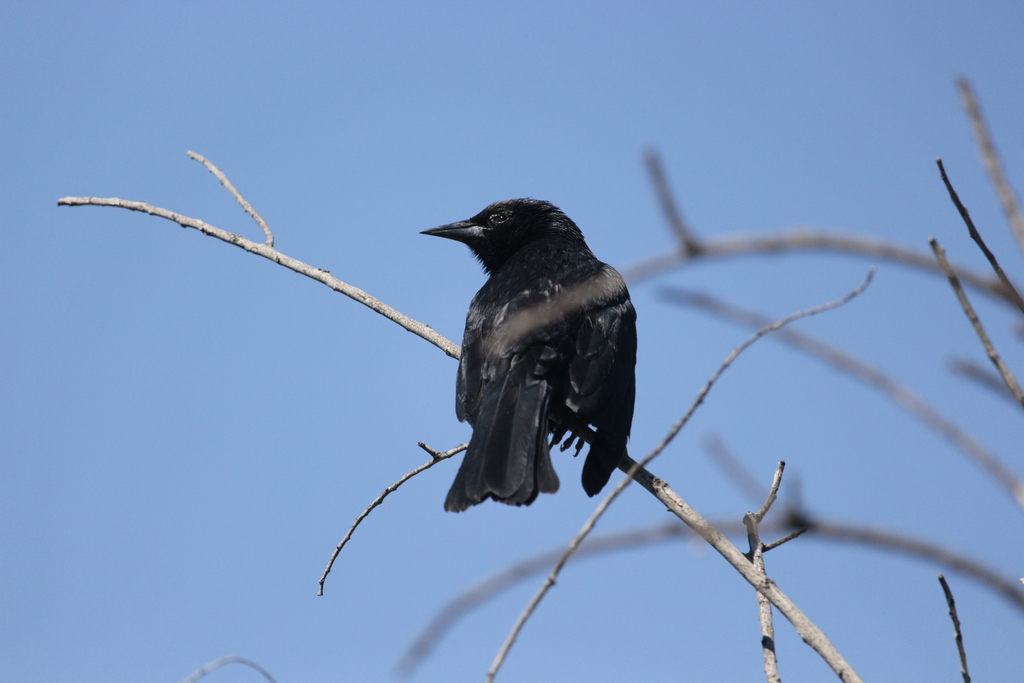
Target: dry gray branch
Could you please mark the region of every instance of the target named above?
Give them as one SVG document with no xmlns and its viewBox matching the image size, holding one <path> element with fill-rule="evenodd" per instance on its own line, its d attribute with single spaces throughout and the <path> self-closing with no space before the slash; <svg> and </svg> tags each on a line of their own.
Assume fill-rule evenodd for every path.
<svg viewBox="0 0 1024 683">
<path fill-rule="evenodd" d="M 669 270 L 685 265 L 692 260 L 717 259 L 753 255 L 811 251 L 843 253 L 880 259 L 922 270 L 934 274 L 942 274 L 933 259 L 925 252 L 875 238 L 852 234 L 801 229 L 794 229 L 777 234 L 759 235 L 740 235 L 701 240 L 699 253 L 685 255 L 678 249 L 646 259 L 620 270 L 628 284 L 634 284 Z M 998 278 L 987 276 L 961 265 L 956 265 L 955 270 L 963 282 L 1004 303 L 1012 303 L 1008 293 Z"/>
<path fill-rule="evenodd" d="M 757 480 L 732 453 L 717 434 L 712 434 L 703 440 L 704 451 L 727 475 L 750 500 L 760 500 L 765 494 L 763 487 Z M 780 335 L 786 330 L 779 330 Z M 763 324 L 756 327 L 764 327 Z"/>
<path fill-rule="evenodd" d="M 746 555 L 763 581 L 768 582 L 764 559 L 765 547 L 761 540 L 759 526 L 775 501 L 785 468 L 785 461 L 779 461 L 771 487 L 763 505 L 756 513 L 748 512 L 743 519 L 746 529 L 749 549 Z M 767 683 L 781 683 L 776 653 L 771 603 L 763 593 L 756 591 L 761 631 L 761 642 Z"/>
<path fill-rule="evenodd" d="M 324 585 L 327 577 L 331 571 L 337 558 L 344 547 L 351 538 L 356 529 L 372 510 L 381 504 L 387 496 L 395 491 L 408 480 L 444 460 L 464 451 L 469 447 L 467 442 L 444 452 L 437 451 L 420 441 L 419 446 L 431 455 L 432 460 L 427 462 L 402 476 L 399 480 L 385 489 L 355 520 L 343 539 L 335 548 L 319 581 L 318 596 L 323 596 Z"/>
<path fill-rule="evenodd" d="M 1020 248 L 1024 251 L 1024 223 L 1016 197 L 1007 180 L 1001 164 L 971 85 L 964 77 L 957 78 L 957 86 L 964 106 L 971 121 L 972 126 L 984 163 L 996 190 L 1004 212 Z"/>
<path fill-rule="evenodd" d="M 58 205 L 69 206 L 107 206 L 137 211 L 169 220 L 184 227 L 191 228 L 268 259 L 287 268 L 317 281 L 373 310 L 438 347 L 455 360 L 460 357 L 460 348 L 428 326 L 413 320 L 358 288 L 348 284 L 331 275 L 329 271 L 313 267 L 277 251 L 268 245 L 257 243 L 199 220 L 141 202 L 110 198 L 82 197 L 64 197 L 57 201 Z"/>
<path fill-rule="evenodd" d="M 180 683 L 194 683 L 213 671 L 222 667 L 228 664 L 237 663 L 252 668 L 261 674 L 271 683 L 276 683 L 272 675 L 256 663 L 242 657 L 232 655 L 220 658 L 209 663 L 197 670 L 181 681 Z"/>
<path fill-rule="evenodd" d="M 810 539 L 856 544 L 880 551 L 891 552 L 935 564 L 947 571 L 955 572 L 993 591 L 1024 616 L 1024 580 L 1004 576 L 977 560 L 929 541 L 882 529 L 820 519 L 801 509 L 789 507 L 781 522 L 760 525 L 760 530 L 778 533 L 795 525 L 800 528 L 763 547 L 766 552 L 806 532 Z M 402 675 L 409 675 L 415 670 L 459 619 L 478 606 L 527 579 L 550 568 L 565 551 L 562 546 L 521 561 L 475 584 L 447 602 L 422 630 L 407 650 L 396 668 Z M 586 540 L 571 558 L 570 562 L 622 549 L 634 548 L 681 539 L 692 540 L 697 536 L 689 527 L 677 522 L 612 533 Z M 745 533 L 744 525 L 720 519 L 712 524 L 725 534 L 732 536 Z"/>
<path fill-rule="evenodd" d="M 792 532 L 770 543 L 763 545 L 763 552 L 767 553 L 771 550 L 775 549 L 799 537 L 808 531 L 809 531 L 809 528 L 803 527 Z"/>
<path fill-rule="evenodd" d="M 793 329 L 785 329 L 774 335 L 776 339 L 799 349 L 837 369 L 872 386 L 944 438 L 961 452 L 991 475 L 1011 496 L 1018 505 L 1024 508 L 1024 483 L 990 451 L 910 389 L 877 368 L 836 347 L 806 333 Z M 722 318 L 755 329 L 771 319 L 762 314 L 730 304 L 707 294 L 665 287 L 663 291 L 670 301 L 694 307 Z"/>
<path fill-rule="evenodd" d="M 679 210 L 669 186 L 660 156 L 655 149 L 647 149 L 644 156 L 646 167 L 660 205 L 665 217 L 680 243 L 681 252 L 684 257 L 693 256 L 701 251 L 702 247 L 693 234 Z"/>
<path fill-rule="evenodd" d="M 948 358 L 947 364 L 952 373 L 970 381 L 990 391 L 1005 400 L 1017 405 L 1017 401 L 1007 388 L 998 374 L 980 365 L 968 358 Z"/>
<path fill-rule="evenodd" d="M 968 671 L 965 648 L 964 648 L 960 622 L 957 614 L 954 597 L 948 584 L 944 576 L 939 573 L 938 578 L 941 585 L 946 599 L 949 612 L 954 628 L 955 641 L 957 646 L 961 669 L 962 676 L 965 683 L 970 683 L 971 679 Z"/>
<path fill-rule="evenodd" d="M 938 158 L 936 162 L 940 171 L 940 176 L 952 201 L 957 209 L 968 230 L 971 237 L 983 252 L 997 276 L 1002 283 L 1012 302 L 1024 313 L 1024 301 L 999 264 L 996 258 L 984 241 L 971 218 L 968 210 L 961 201 L 946 173 L 942 159 Z"/>
<path fill-rule="evenodd" d="M 547 571 L 565 552 L 562 546 L 518 562 L 495 574 L 473 585 L 445 604 L 422 630 L 403 655 L 396 668 L 399 674 L 407 676 L 414 672 L 456 622 L 473 609 L 506 590 L 537 574 Z M 631 549 L 679 538 L 698 538 L 689 528 L 676 522 L 646 528 L 612 533 L 589 539 L 581 545 L 569 561 L 573 562 L 590 557 L 627 549 Z M 733 523 L 728 533 L 739 534 L 744 530 L 741 525 Z"/>
<path fill-rule="evenodd" d="M 874 272 L 872 268 L 860 286 L 841 299 L 793 314 L 759 330 L 731 352 L 702 388 L 686 413 L 670 430 L 664 439 L 639 463 L 632 463 L 627 474 L 601 502 L 552 569 L 549 575 L 518 618 L 491 665 L 485 680 L 489 683 L 493 680 L 524 625 L 553 585 L 565 564 L 594 527 L 605 511 L 629 484 L 642 471 L 649 477 L 644 468 L 667 447 L 703 402 L 711 388 L 741 353 L 762 337 L 795 320 L 820 313 L 845 304 L 863 292 L 870 283 Z M 841 680 L 848 682 L 861 680 L 820 629 L 810 621 L 788 597 L 774 583 L 759 576 L 745 556 L 717 530 L 694 510 L 663 480 L 652 478 L 650 484 L 652 492 L 671 511 L 719 551 L 755 588 L 766 596 L 794 626 L 803 639 L 831 666 Z M 632 461 L 628 456 L 624 456 L 623 461 Z"/>
<path fill-rule="evenodd" d="M 802 511 L 790 510 L 786 524 L 794 526 L 807 526 L 809 537 L 834 541 L 855 543 L 879 549 L 885 549 L 935 562 L 947 568 L 975 580 L 991 589 L 1004 598 L 1024 615 L 1024 590 L 1012 579 L 1003 576 L 979 561 L 938 544 L 896 532 L 868 526 L 860 526 L 808 516 Z"/>
<path fill-rule="evenodd" d="M 994 347 L 973 307 L 970 303 L 963 289 L 957 276 L 950 267 L 945 255 L 945 251 L 933 236 L 928 240 L 935 254 L 936 260 L 943 269 L 965 314 L 971 323 L 989 358 L 999 373 L 1007 388 L 1022 406 L 1024 406 L 1024 394 L 1017 380 Z"/>
<path fill-rule="evenodd" d="M 270 247 L 274 247 L 274 237 L 272 231 L 264 220 L 255 210 L 233 185 L 222 171 L 203 156 L 190 151 L 186 154 L 191 158 L 201 163 L 212 173 L 216 176 L 221 183 L 232 195 L 242 207 L 244 211 L 250 215 L 264 233 L 266 239 L 265 244 Z"/>
</svg>

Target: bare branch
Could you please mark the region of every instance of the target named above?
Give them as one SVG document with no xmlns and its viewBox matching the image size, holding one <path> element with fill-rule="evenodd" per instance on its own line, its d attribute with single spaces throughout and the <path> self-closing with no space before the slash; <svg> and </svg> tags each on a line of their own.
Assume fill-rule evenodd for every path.
<svg viewBox="0 0 1024 683">
<path fill-rule="evenodd" d="M 668 184 L 660 156 L 655 149 L 647 149 L 644 156 L 647 170 L 662 210 L 670 226 L 679 240 L 683 257 L 698 254 L 702 249 L 701 245 L 694 236 L 679 210 Z"/>
<path fill-rule="evenodd" d="M 564 547 L 560 546 L 551 550 L 520 561 L 470 587 L 451 600 L 432 618 L 405 652 L 396 669 L 401 675 L 410 675 L 419 666 L 456 622 L 473 609 L 506 590 L 537 574 L 547 571 L 564 553 Z M 582 544 L 568 562 L 574 562 L 586 558 L 622 550 L 640 547 L 679 538 L 695 539 L 696 535 L 687 526 L 674 522 L 666 524 L 622 532 L 616 532 L 589 539 Z M 733 523 L 731 533 L 742 533 L 743 526 Z"/>
<path fill-rule="evenodd" d="M 844 683 L 853 683 L 863 681 L 842 656 L 821 629 L 815 625 L 779 587 L 775 582 L 759 575 L 745 556 L 723 535 L 694 510 L 664 482 L 658 478 L 655 483 L 658 498 L 672 512 L 716 549 L 749 583 L 768 598 L 771 602 L 790 622 L 804 641 L 816 651 Z"/>
<path fill-rule="evenodd" d="M 803 527 L 796 530 L 773 542 L 763 545 L 763 552 L 767 552 L 776 548 L 800 536 L 809 531 L 809 527 Z"/>
<path fill-rule="evenodd" d="M 1018 505 L 1024 508 L 1024 483 L 990 451 L 957 426 L 954 422 L 937 411 L 910 389 L 875 367 L 838 348 L 796 329 L 785 329 L 774 335 L 776 339 L 808 353 L 829 365 L 875 388 L 940 435 L 987 472 L 1010 494 Z M 725 319 L 753 328 L 761 326 L 771 319 L 759 313 L 738 307 L 706 294 L 666 288 L 662 291 L 670 301 L 694 307 Z"/>
<path fill-rule="evenodd" d="M 1024 252 L 1024 223 L 1016 197 L 1007 180 L 997 153 L 992 142 L 971 85 L 964 77 L 957 78 L 957 86 L 964 106 L 971 121 L 973 130 L 984 162 L 1002 206 L 1003 210 L 1020 247 Z"/>
<path fill-rule="evenodd" d="M 783 473 L 785 468 L 785 461 L 780 461 L 773 479 L 771 487 L 764 503 L 757 513 L 750 513 L 755 524 L 760 524 L 769 510 L 776 500 L 779 487 L 780 487 Z"/>
<path fill-rule="evenodd" d="M 677 250 L 652 257 L 621 270 L 624 279 L 632 285 L 661 273 L 687 264 L 691 261 L 788 252 L 819 251 L 858 255 L 884 260 L 936 274 L 941 274 L 941 270 L 926 252 L 861 235 L 800 229 L 765 235 L 740 235 L 700 241 L 700 251 L 692 255 L 686 255 Z M 957 264 L 955 270 L 963 282 L 1004 303 L 1012 303 L 1006 290 L 998 278 L 987 276 Z"/>
<path fill-rule="evenodd" d="M 1019 611 L 1024 613 L 1024 590 L 1014 580 L 1007 578 L 976 560 L 941 545 L 896 532 L 868 526 L 858 526 L 806 516 L 802 511 L 790 511 L 788 525 L 809 527 L 811 537 L 843 542 L 857 543 L 879 549 L 886 549 L 938 563 L 948 569 L 972 578 L 988 587 L 1009 601 Z"/>
<path fill-rule="evenodd" d="M 954 628 L 955 641 L 957 646 L 960 663 L 962 676 L 965 683 L 970 683 L 971 679 L 968 671 L 965 648 L 964 648 L 960 622 L 956 610 L 954 597 L 944 576 L 939 574 L 938 579 L 942 587 L 947 603 L 950 615 Z"/>
<path fill-rule="evenodd" d="M 662 480 L 652 477 L 643 468 L 664 450 L 693 415 L 716 382 L 742 352 L 763 336 L 778 329 L 795 320 L 820 313 L 847 303 L 867 288 L 875 270 L 871 269 L 860 286 L 841 299 L 794 314 L 761 329 L 732 351 L 703 387 L 687 412 L 670 430 L 664 439 L 640 463 L 634 463 L 626 454 L 622 459 L 631 463 L 628 473 L 602 501 L 571 542 L 537 592 L 520 615 L 492 663 L 486 678 L 487 683 L 493 680 L 524 625 L 556 580 L 562 568 L 610 505 L 642 469 L 649 482 L 652 492 L 675 514 L 716 548 L 756 588 L 767 596 L 794 625 L 805 641 L 821 655 L 845 682 L 861 680 L 824 635 L 774 583 L 760 578 L 742 553 L 688 505 Z"/>
<path fill-rule="evenodd" d="M 274 247 L 274 237 L 272 231 L 264 220 L 253 208 L 248 202 L 233 185 L 222 171 L 203 156 L 190 151 L 186 154 L 194 160 L 198 161 L 204 165 L 209 171 L 215 175 L 224 187 L 228 189 L 231 194 L 242 207 L 253 219 L 265 234 L 266 238 L 265 244 L 270 247 Z"/>
<path fill-rule="evenodd" d="M 437 451 L 420 441 L 419 446 L 431 454 L 432 460 L 418 467 L 404 475 L 397 481 L 388 487 L 356 518 L 346 535 L 336 547 L 319 581 L 318 596 L 322 596 L 327 575 L 331 572 L 334 563 L 343 548 L 351 538 L 355 530 L 374 508 L 380 505 L 386 497 L 395 491 L 408 480 L 444 460 L 468 449 L 468 442 L 444 452 Z"/>
<path fill-rule="evenodd" d="M 1004 272 L 993 253 L 989 249 L 985 243 L 971 218 L 968 210 L 962 203 L 946 173 L 942 159 L 938 158 L 936 162 L 940 171 L 941 178 L 952 200 L 968 229 L 971 237 L 983 252 L 1013 303 L 1024 313 L 1024 301 Z"/>
<path fill-rule="evenodd" d="M 759 526 L 775 501 L 785 467 L 785 461 L 780 461 L 774 476 L 772 485 L 764 503 L 757 513 L 748 512 L 743 519 L 747 534 L 749 550 L 746 556 L 764 582 L 768 582 L 763 555 L 765 548 L 760 538 Z M 775 646 L 771 601 L 762 593 L 756 590 L 761 630 L 761 639 L 765 671 L 767 683 L 781 683 Z"/>
<path fill-rule="evenodd" d="M 1001 398 L 1010 401 L 1016 406 L 1017 402 L 997 373 L 981 366 L 969 359 L 963 358 L 951 358 L 947 361 L 950 371 L 954 374 L 973 382 L 997 395 Z"/>
<path fill-rule="evenodd" d="M 191 674 L 179 683 L 194 683 L 213 671 L 222 667 L 228 664 L 237 663 L 252 668 L 261 674 L 271 683 L 277 683 L 271 674 L 256 663 L 242 657 L 232 655 L 220 658 L 205 665 Z"/>
<path fill-rule="evenodd" d="M 73 206 L 108 206 L 142 212 L 172 221 L 184 227 L 197 229 L 204 234 L 221 240 L 268 259 L 287 268 L 317 281 L 368 307 L 438 347 L 451 357 L 458 360 L 461 352 L 460 347 L 439 334 L 429 326 L 413 320 L 358 288 L 343 282 L 331 275 L 329 271 L 313 267 L 279 252 L 265 244 L 259 244 L 240 236 L 215 227 L 198 219 L 190 218 L 177 213 L 141 202 L 110 198 L 82 197 L 65 197 L 58 200 L 58 205 Z"/>
<path fill-rule="evenodd" d="M 1024 393 L 1013 374 L 1003 361 L 991 342 L 981 322 L 965 294 L 957 276 L 949 266 L 944 250 L 933 237 L 929 239 L 937 261 L 946 273 L 951 286 L 991 361 L 996 368 L 1007 387 L 1017 400 L 1024 406 Z"/>
<path fill-rule="evenodd" d="M 760 500 L 765 494 L 762 486 L 725 445 L 718 435 L 711 435 L 703 441 L 704 451 L 749 498 L 754 501 Z"/>
<path fill-rule="evenodd" d="M 780 532 L 795 525 L 799 528 L 776 541 L 764 545 L 765 553 L 809 531 L 809 538 L 857 544 L 879 551 L 888 551 L 929 562 L 973 580 L 1007 600 L 1008 604 L 1024 615 L 1024 579 L 1005 577 L 977 560 L 929 541 L 877 528 L 819 519 L 799 509 L 790 508 L 781 523 L 759 526 L 760 531 Z M 422 662 L 459 619 L 478 606 L 527 579 L 548 569 L 565 551 L 559 547 L 521 561 L 475 584 L 450 600 L 424 628 L 402 657 L 397 669 L 403 675 L 411 674 Z M 592 537 L 583 543 L 569 561 L 593 557 L 609 552 L 681 539 L 694 539 L 697 535 L 685 525 L 674 522 Z M 720 519 L 713 525 L 729 537 L 745 533 L 744 525 Z"/>
</svg>

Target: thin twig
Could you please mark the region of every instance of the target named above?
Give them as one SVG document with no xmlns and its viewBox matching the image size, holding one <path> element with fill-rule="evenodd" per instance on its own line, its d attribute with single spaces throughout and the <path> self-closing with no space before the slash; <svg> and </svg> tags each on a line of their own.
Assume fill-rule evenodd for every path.
<svg viewBox="0 0 1024 683">
<path fill-rule="evenodd" d="M 491 665 L 486 678 L 487 683 L 493 680 L 524 625 L 545 595 L 554 584 L 563 566 L 594 527 L 604 512 L 640 471 L 667 447 L 703 402 L 709 391 L 740 354 L 760 338 L 797 319 L 817 314 L 844 304 L 856 297 L 870 284 L 874 272 L 872 268 L 860 286 L 841 299 L 794 314 L 761 329 L 732 351 L 702 388 L 686 413 L 670 430 L 664 439 L 640 462 L 631 464 L 629 472 L 602 501 L 571 542 L 539 589 L 518 618 Z M 662 480 L 654 477 L 650 482 L 651 490 L 674 513 L 716 548 L 758 590 L 764 592 L 791 622 L 804 639 L 828 662 L 844 681 L 860 680 L 819 629 L 771 582 L 762 581 L 742 554 L 722 534 L 712 527 Z M 632 461 L 627 455 L 622 459 Z"/>
<path fill-rule="evenodd" d="M 194 160 L 198 161 L 204 165 L 209 171 L 215 175 L 224 187 L 228 189 L 231 194 L 242 207 L 245 212 L 249 214 L 265 234 L 266 239 L 265 244 L 270 247 L 274 247 L 274 236 L 270 228 L 264 220 L 255 210 L 233 185 L 222 171 L 202 155 L 190 151 L 186 154 Z"/>
<path fill-rule="evenodd" d="M 1022 251 L 1024 251 L 1024 223 L 1016 197 L 1007 180 L 997 153 L 993 144 L 976 98 L 970 83 L 962 77 L 957 79 L 957 86 L 964 106 L 971 121 L 974 133 L 987 170 L 993 183 L 1007 219 Z"/>
<path fill-rule="evenodd" d="M 763 553 L 777 548 L 786 543 L 800 536 L 809 531 L 809 527 L 803 527 L 792 532 L 777 540 L 767 544 L 764 544 L 763 549 Z"/>
<path fill-rule="evenodd" d="M 1011 402 L 1016 406 L 1017 402 L 1009 391 L 998 374 L 966 358 L 950 358 L 947 362 L 950 371 L 964 379 L 971 381 L 995 394 L 1001 398 Z"/>
<path fill-rule="evenodd" d="M 873 387 L 937 433 L 992 476 L 1011 496 L 1020 507 L 1024 508 L 1024 483 L 990 451 L 906 386 L 875 367 L 841 349 L 797 329 L 786 329 L 780 331 L 774 338 L 808 353 L 829 365 Z M 720 317 L 756 329 L 772 319 L 759 313 L 730 304 L 707 294 L 667 288 L 663 290 L 666 298 L 674 302 L 691 306 Z"/>
<path fill-rule="evenodd" d="M 758 235 L 739 235 L 700 240 L 700 252 L 693 255 L 684 255 L 679 248 L 647 259 L 620 270 L 628 284 L 634 284 L 693 261 L 790 252 L 819 251 L 849 254 L 885 260 L 940 275 L 941 270 L 926 252 L 861 235 L 805 229 L 795 229 L 776 234 Z M 1004 303 L 1012 303 L 1008 293 L 998 278 L 989 276 L 956 264 L 955 270 L 963 282 Z"/>
<path fill-rule="evenodd" d="M 971 237 L 983 252 L 1013 302 L 1024 314 L 1024 300 L 1008 278 L 994 255 L 984 241 L 971 218 L 968 210 L 961 201 L 946 173 L 942 159 L 938 158 L 936 162 L 940 171 L 940 175 L 950 197 L 967 227 Z"/>
<path fill-rule="evenodd" d="M 771 487 L 765 501 L 760 509 L 755 513 L 750 513 L 755 524 L 760 524 L 769 510 L 776 500 L 778 491 L 781 484 L 782 477 L 785 467 L 785 461 L 780 461 L 773 479 Z"/>
<path fill-rule="evenodd" d="M 1007 387 L 1017 400 L 1024 406 L 1024 393 L 1013 374 L 1003 361 L 988 336 L 981 322 L 969 301 L 956 275 L 949 266 L 944 250 L 934 237 L 930 237 L 929 242 L 934 252 L 937 261 L 946 273 L 951 286 L 991 361 L 996 368 Z"/>
<path fill-rule="evenodd" d="M 965 648 L 964 648 L 960 622 L 956 610 L 954 597 L 948 584 L 944 576 L 939 573 L 938 578 L 944 592 L 950 615 L 954 628 L 955 641 L 957 646 L 961 669 L 962 676 L 965 683 L 970 683 L 971 679 L 968 671 Z"/>
<path fill-rule="evenodd" d="M 250 667 L 260 673 L 271 683 L 277 683 L 272 675 L 256 663 L 242 657 L 232 655 L 220 658 L 205 665 L 191 674 L 179 683 L 194 683 L 213 671 L 229 664 L 235 663 Z"/>
<path fill-rule="evenodd" d="M 766 583 L 768 580 L 763 555 L 765 548 L 760 538 L 759 526 L 776 499 L 785 467 L 785 461 L 779 461 L 770 490 L 761 509 L 757 513 L 748 512 L 743 519 L 747 534 L 749 550 L 746 555 L 756 571 Z M 767 683 L 781 683 L 775 646 L 774 631 L 771 603 L 763 593 L 756 591 L 761 632 L 761 642 Z"/>
<path fill-rule="evenodd" d="M 393 484 L 386 488 L 354 521 L 344 538 L 335 548 L 319 581 L 318 596 L 322 596 L 326 579 L 333 567 L 335 561 L 344 547 L 351 538 L 356 529 L 372 510 L 381 504 L 387 496 L 395 491 L 408 480 L 440 462 L 468 449 L 468 442 L 444 452 L 437 451 L 420 441 L 419 446 L 432 455 L 432 460 L 427 462 L 404 475 Z"/>
<path fill-rule="evenodd" d="M 660 205 L 669 224 L 679 241 L 683 256 L 692 256 L 701 252 L 701 245 L 695 237 L 683 217 L 671 192 L 660 156 L 655 149 L 647 149 L 644 154 L 645 164 Z"/>
<path fill-rule="evenodd" d="M 192 218 L 142 202 L 123 200 L 118 198 L 64 197 L 57 201 L 58 205 L 71 206 L 106 206 L 138 211 L 169 220 L 182 226 L 196 229 L 208 236 L 214 237 L 258 255 L 319 282 L 368 307 L 396 323 L 405 329 L 435 345 L 452 358 L 458 359 L 461 352 L 459 346 L 439 334 L 429 326 L 415 321 L 363 291 L 332 276 L 329 271 L 319 269 L 287 256 L 265 244 L 260 244 L 208 224 L 201 220 Z"/>
</svg>

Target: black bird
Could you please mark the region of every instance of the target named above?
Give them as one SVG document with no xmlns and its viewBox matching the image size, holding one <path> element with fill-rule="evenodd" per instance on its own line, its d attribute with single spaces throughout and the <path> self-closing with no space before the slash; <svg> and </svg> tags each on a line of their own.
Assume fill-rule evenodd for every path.
<svg viewBox="0 0 1024 683">
<path fill-rule="evenodd" d="M 531 199 L 517 199 L 492 204 L 472 218 L 422 232 L 466 243 L 490 277 L 473 299 L 468 312 L 457 381 L 456 412 L 460 421 L 468 420 L 474 429 L 467 452 L 444 504 L 447 511 L 462 511 L 489 498 L 513 505 L 530 505 L 540 492 L 555 493 L 559 484 L 548 450 L 570 432 L 563 450 L 570 444 L 582 424 L 594 426 L 596 433 L 582 471 L 582 486 L 590 497 L 602 490 L 625 453 L 632 422 L 635 395 L 636 315 L 621 274 L 593 256 L 576 224 L 550 202 Z"/>
</svg>

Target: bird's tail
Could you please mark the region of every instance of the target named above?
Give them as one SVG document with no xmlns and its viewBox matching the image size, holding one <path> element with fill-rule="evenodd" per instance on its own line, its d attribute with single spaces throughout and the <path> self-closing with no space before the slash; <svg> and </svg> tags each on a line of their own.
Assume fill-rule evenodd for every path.
<svg viewBox="0 0 1024 683">
<path fill-rule="evenodd" d="M 625 439 L 613 439 L 608 437 L 606 432 L 598 430 L 595 439 L 590 448 L 582 470 L 582 485 L 588 496 L 593 497 L 602 490 L 609 480 L 611 475 L 618 467 L 623 455 L 627 453 Z"/>
<path fill-rule="evenodd" d="M 490 497 L 510 505 L 530 505 L 540 492 L 553 493 L 559 489 L 559 481 L 551 462 L 547 440 L 547 412 L 551 389 L 547 382 L 532 375 L 533 364 L 514 359 L 504 381 L 488 384 L 474 419 L 474 432 L 462 463 L 445 501 L 446 511 L 461 511 Z"/>
</svg>

